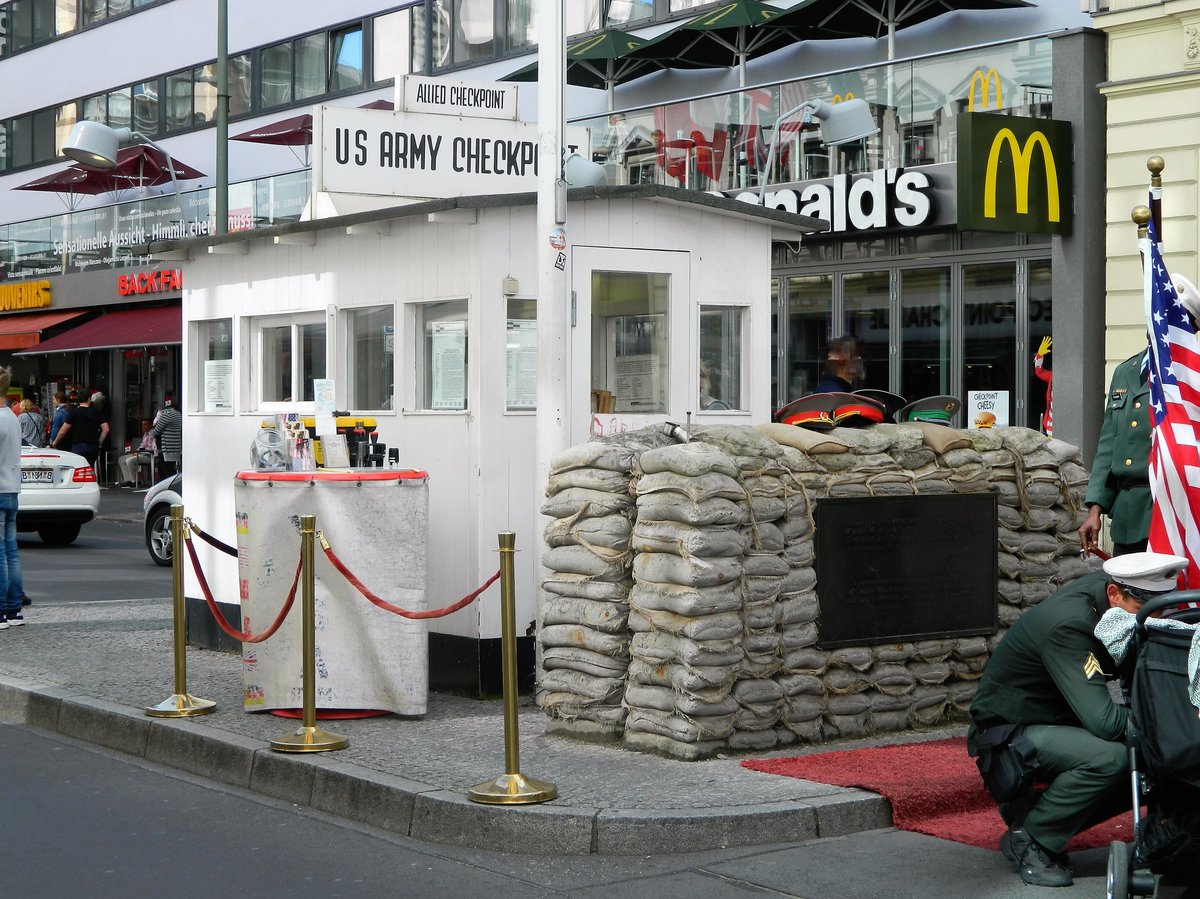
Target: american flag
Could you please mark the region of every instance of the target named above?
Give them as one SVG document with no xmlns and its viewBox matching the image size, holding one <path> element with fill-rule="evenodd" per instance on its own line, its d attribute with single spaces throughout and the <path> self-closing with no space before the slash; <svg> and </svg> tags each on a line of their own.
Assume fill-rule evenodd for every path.
<svg viewBox="0 0 1200 899">
<path fill-rule="evenodd" d="M 1153 505 L 1148 547 L 1152 551 L 1185 556 L 1189 561 L 1186 589 L 1200 588 L 1200 398 L 1200 348 L 1195 325 L 1181 301 L 1164 264 L 1155 224 L 1152 219 L 1147 237 L 1140 241 L 1143 261 L 1146 313 L 1150 338 L 1149 379 L 1154 428 L 1151 445 L 1149 472 Z"/>
</svg>

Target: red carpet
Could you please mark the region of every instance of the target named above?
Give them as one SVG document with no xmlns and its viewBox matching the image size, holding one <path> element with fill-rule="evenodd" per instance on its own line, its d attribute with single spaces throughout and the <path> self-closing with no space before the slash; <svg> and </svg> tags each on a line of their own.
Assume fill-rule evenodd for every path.
<svg viewBox="0 0 1200 899">
<path fill-rule="evenodd" d="M 800 756 L 742 761 L 742 765 L 753 770 L 844 787 L 858 787 L 884 795 L 892 805 L 895 827 L 988 849 L 996 849 L 1005 827 L 994 803 L 983 786 L 974 760 L 967 755 L 964 738 L 915 743 Z M 1131 811 L 1098 825 L 1073 838 L 1068 850 L 1106 846 L 1114 840 L 1129 841 L 1133 838 Z"/>
</svg>

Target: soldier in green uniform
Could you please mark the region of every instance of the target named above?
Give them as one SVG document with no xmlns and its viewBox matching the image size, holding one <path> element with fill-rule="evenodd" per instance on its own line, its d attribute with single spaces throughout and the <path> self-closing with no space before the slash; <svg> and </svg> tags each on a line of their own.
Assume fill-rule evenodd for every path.
<svg viewBox="0 0 1200 899">
<path fill-rule="evenodd" d="M 1148 597 L 1176 589 L 1177 576 L 1188 566 L 1186 557 L 1143 552 L 1115 557 L 1104 563 L 1104 569 L 1079 578 L 1024 614 L 1006 633 L 988 662 L 971 705 L 967 751 L 978 758 L 985 785 L 998 801 L 1008 828 L 999 845 L 1027 885 L 1067 886 L 1073 883 L 1063 851 L 1072 836 L 1130 806 L 1128 763 L 1125 744 L 1126 708 L 1114 702 L 1107 686 L 1117 666 L 1093 630 L 1103 613 L 1113 607 L 1135 613 Z M 1040 796 L 1030 790 L 1034 779 L 1050 784 Z"/>
<path fill-rule="evenodd" d="M 1148 478 L 1148 467 L 1152 429 L 1149 388 L 1143 364 L 1146 354 L 1145 350 L 1120 363 L 1113 373 L 1097 450 L 1085 498 L 1089 513 L 1078 532 L 1083 549 L 1095 545 L 1100 529 L 1101 513 L 1110 515 L 1114 555 L 1143 551 L 1146 547 L 1150 524 L 1152 502 Z"/>
</svg>

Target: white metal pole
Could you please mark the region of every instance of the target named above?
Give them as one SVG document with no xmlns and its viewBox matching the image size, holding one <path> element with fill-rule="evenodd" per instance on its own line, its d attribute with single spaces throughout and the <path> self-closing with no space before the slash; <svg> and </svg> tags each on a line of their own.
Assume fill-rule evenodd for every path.
<svg viewBox="0 0 1200 899">
<path fill-rule="evenodd" d="M 535 508 L 540 508 L 549 474 L 551 458 L 569 446 L 568 366 L 567 343 L 570 328 L 567 265 L 569 249 L 565 232 L 566 220 L 565 183 L 562 176 L 565 121 L 564 113 L 565 38 L 563 0 L 543 0 L 539 5 L 538 94 L 538 128 L 539 132 L 537 208 L 535 242 L 539 267 L 537 307 L 537 380 Z"/>
</svg>

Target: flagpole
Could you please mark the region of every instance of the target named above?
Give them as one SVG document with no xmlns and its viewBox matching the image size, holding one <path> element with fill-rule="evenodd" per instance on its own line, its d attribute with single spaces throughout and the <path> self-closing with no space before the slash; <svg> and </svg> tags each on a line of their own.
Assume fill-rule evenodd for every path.
<svg viewBox="0 0 1200 899">
<path fill-rule="evenodd" d="M 1165 160 L 1159 154 L 1148 158 L 1146 165 L 1151 174 L 1150 187 L 1150 203 L 1149 210 L 1152 217 L 1159 243 L 1163 243 L 1162 213 L 1161 209 L 1162 199 L 1162 172 L 1165 167 Z"/>
</svg>

